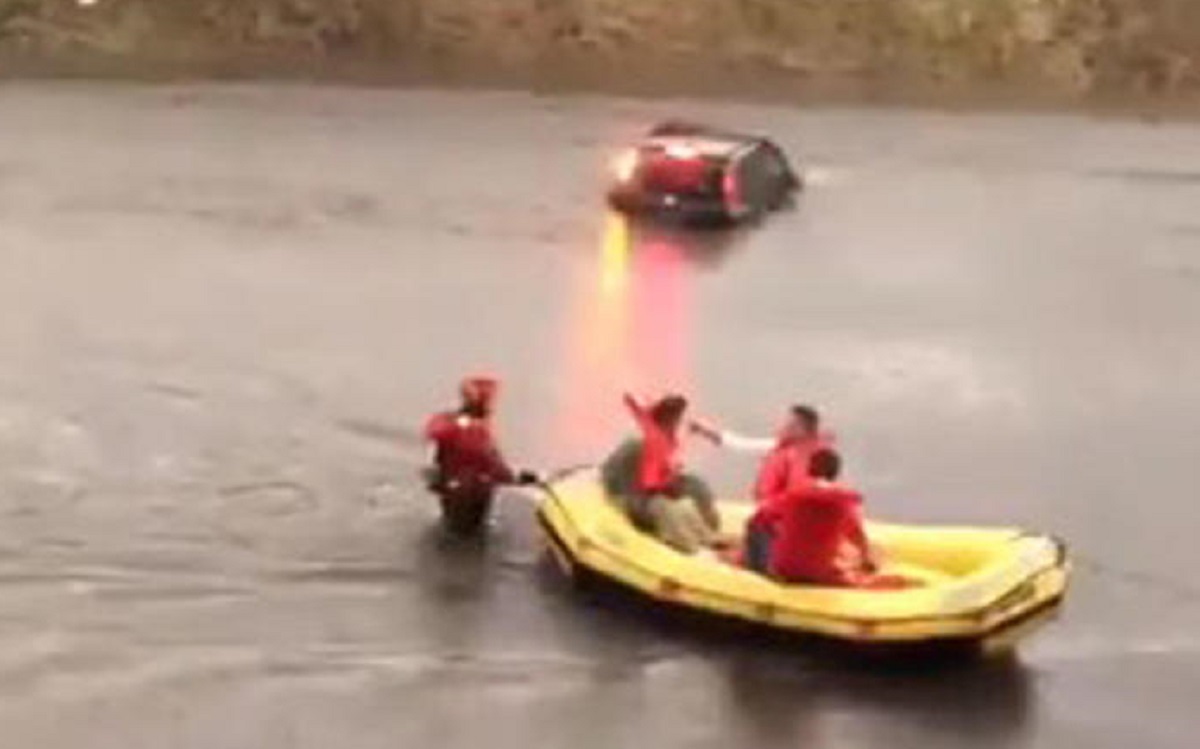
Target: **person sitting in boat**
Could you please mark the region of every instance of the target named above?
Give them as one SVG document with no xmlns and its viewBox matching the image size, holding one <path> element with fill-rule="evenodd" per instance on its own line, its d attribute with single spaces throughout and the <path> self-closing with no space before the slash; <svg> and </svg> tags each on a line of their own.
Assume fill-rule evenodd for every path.
<svg viewBox="0 0 1200 749">
<path fill-rule="evenodd" d="M 835 451 L 823 447 L 812 454 L 809 469 L 810 481 L 788 491 L 782 500 L 770 503 L 765 509 L 775 530 L 771 543 L 769 567 L 771 575 L 786 582 L 848 587 L 888 588 L 904 586 L 905 580 L 876 574 L 877 564 L 863 525 L 861 494 L 846 485 L 837 482 L 841 469 L 841 458 Z"/>
<path fill-rule="evenodd" d="M 712 544 L 720 524 L 714 496 L 706 483 L 696 475 L 684 472 L 679 462 L 680 442 L 679 434 L 688 406 L 686 398 L 676 394 L 668 395 L 648 406 L 627 393 L 623 400 L 638 425 L 641 438 L 624 441 L 601 465 L 601 480 L 607 492 L 621 503 L 635 525 L 654 534 L 665 543 L 684 553 L 694 553 Z"/>
<path fill-rule="evenodd" d="M 820 449 L 833 447 L 835 437 L 832 433 L 821 430 L 821 416 L 813 406 L 798 404 L 790 408 L 775 438 L 761 438 L 747 437 L 728 430 L 720 430 L 701 422 L 692 422 L 692 430 L 719 446 L 737 451 L 764 454 L 753 488 L 753 495 L 758 508 L 747 522 L 742 552 L 742 564 L 761 573 L 768 572 L 769 551 L 773 531 L 772 514 L 764 508 L 784 499 L 789 491 L 808 482 L 811 456 Z"/>
</svg>

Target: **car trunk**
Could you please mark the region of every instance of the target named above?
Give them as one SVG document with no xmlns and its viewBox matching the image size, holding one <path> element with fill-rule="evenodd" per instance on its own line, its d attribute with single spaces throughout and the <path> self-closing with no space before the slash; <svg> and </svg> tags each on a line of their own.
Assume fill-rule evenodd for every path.
<svg viewBox="0 0 1200 749">
<path fill-rule="evenodd" d="M 722 165 L 714 160 L 701 157 L 678 158 L 661 153 L 644 154 L 639 171 L 641 184 L 647 192 L 676 195 L 682 197 L 720 198 L 722 189 Z"/>
</svg>

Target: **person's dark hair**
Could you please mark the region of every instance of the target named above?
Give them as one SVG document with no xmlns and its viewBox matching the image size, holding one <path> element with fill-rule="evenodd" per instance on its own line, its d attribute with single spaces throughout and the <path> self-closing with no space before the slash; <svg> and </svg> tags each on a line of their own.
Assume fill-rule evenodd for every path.
<svg viewBox="0 0 1200 749">
<path fill-rule="evenodd" d="M 460 407 L 459 412 L 464 415 L 473 418 L 480 419 L 488 417 L 491 412 L 491 408 L 490 404 L 482 400 L 477 399 L 464 402 Z"/>
<path fill-rule="evenodd" d="M 791 410 L 794 417 L 801 421 L 805 428 L 814 433 L 817 432 L 820 426 L 820 417 L 819 412 L 813 407 L 808 405 L 801 404 L 793 406 Z"/>
<path fill-rule="evenodd" d="M 814 478 L 823 479 L 832 481 L 837 479 L 841 470 L 841 459 L 838 453 L 829 449 L 819 449 L 811 455 L 809 466 L 809 475 Z"/>
<path fill-rule="evenodd" d="M 680 395 L 668 395 L 656 402 L 650 409 L 650 416 L 659 425 L 668 428 L 678 426 L 688 405 L 687 399 Z"/>
</svg>

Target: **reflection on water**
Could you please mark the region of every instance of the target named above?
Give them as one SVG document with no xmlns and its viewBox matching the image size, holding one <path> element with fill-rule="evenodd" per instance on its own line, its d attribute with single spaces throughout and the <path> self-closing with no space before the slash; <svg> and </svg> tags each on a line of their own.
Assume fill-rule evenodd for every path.
<svg viewBox="0 0 1200 749">
<path fill-rule="evenodd" d="M 594 460 L 626 422 L 618 400 L 623 390 L 652 394 L 670 390 L 691 393 L 693 385 L 694 301 L 693 287 L 698 257 L 710 257 L 714 249 L 705 235 L 635 227 L 621 214 L 607 215 L 597 255 L 575 275 L 563 343 L 562 378 L 557 424 L 552 436 L 554 453 L 567 461 Z"/>
<path fill-rule="evenodd" d="M 836 746 L 877 745 L 881 733 L 890 733 L 897 744 L 904 744 L 903 735 L 920 734 L 923 746 L 999 745 L 1025 734 L 1033 722 L 1033 675 L 1016 660 L 924 667 L 915 664 L 904 668 L 849 668 L 842 664 L 823 666 L 803 657 L 774 651 L 739 652 L 724 661 L 729 709 L 727 717 L 745 746 L 790 746 L 827 742 Z M 880 721 L 881 712 L 891 720 Z"/>
<path fill-rule="evenodd" d="M 640 222 L 630 228 L 635 246 L 670 245 L 679 255 L 681 259 L 701 270 L 716 270 L 736 254 L 752 227 L 744 227 L 720 229 L 695 230 L 676 225 Z"/>
<path fill-rule="evenodd" d="M 550 600 L 565 604 L 560 615 L 574 618 L 572 631 L 591 631 L 607 639 L 606 674 L 626 670 L 626 677 L 651 686 L 643 695 L 651 712 L 704 704 L 704 713 L 689 714 L 689 729 L 699 736 L 718 728 L 731 747 L 834 747 L 919 746 L 931 749 L 967 746 L 992 747 L 1019 745 L 1037 724 L 1037 674 L 1014 657 L 980 660 L 944 657 L 877 658 L 821 643 L 656 606 L 626 591 L 602 589 L 585 598 L 563 587 L 543 590 Z M 625 716 L 636 720 L 637 711 Z"/>
<path fill-rule="evenodd" d="M 628 221 L 619 214 L 612 213 L 607 216 L 602 240 L 601 297 L 607 297 L 621 294 L 626 287 L 631 247 L 630 227 Z"/>
<path fill-rule="evenodd" d="M 594 461 L 628 423 L 619 403 L 620 392 L 627 389 L 646 394 L 674 391 L 693 393 L 695 324 L 694 285 L 697 273 L 714 268 L 735 248 L 742 235 L 734 231 L 689 231 L 683 228 L 634 223 L 620 214 L 610 213 L 605 220 L 596 255 L 578 271 L 571 288 L 568 318 L 564 330 L 560 396 L 550 453 L 567 462 Z"/>
<path fill-rule="evenodd" d="M 629 296 L 625 301 L 631 311 L 625 333 L 632 369 L 630 384 L 640 392 L 657 392 L 663 390 L 690 393 L 692 376 L 691 357 L 693 334 L 692 275 L 680 245 L 672 242 L 643 238 L 634 233 L 633 275 Z"/>
</svg>

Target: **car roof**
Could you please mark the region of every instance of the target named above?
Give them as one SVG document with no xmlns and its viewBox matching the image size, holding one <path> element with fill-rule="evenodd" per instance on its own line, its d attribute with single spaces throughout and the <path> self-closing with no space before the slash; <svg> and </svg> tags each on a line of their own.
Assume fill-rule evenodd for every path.
<svg viewBox="0 0 1200 749">
<path fill-rule="evenodd" d="M 648 137 L 640 144 L 643 149 L 660 150 L 668 150 L 674 148 L 684 148 L 693 150 L 702 157 L 715 158 L 729 158 L 739 151 L 758 142 L 757 139 L 704 132 L 696 135 L 673 135 Z"/>
<path fill-rule="evenodd" d="M 683 119 L 668 119 L 659 122 L 649 129 L 641 144 L 642 149 L 664 149 L 672 147 L 689 147 L 705 157 L 714 158 L 730 158 L 741 150 L 770 143 L 767 139 L 759 136 L 729 131 L 697 122 Z"/>
</svg>

